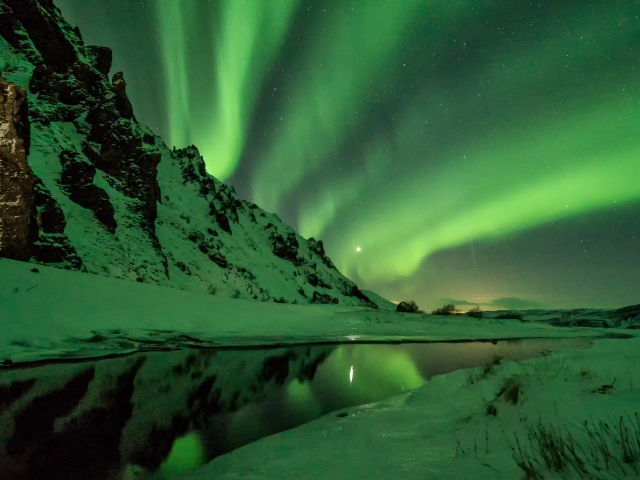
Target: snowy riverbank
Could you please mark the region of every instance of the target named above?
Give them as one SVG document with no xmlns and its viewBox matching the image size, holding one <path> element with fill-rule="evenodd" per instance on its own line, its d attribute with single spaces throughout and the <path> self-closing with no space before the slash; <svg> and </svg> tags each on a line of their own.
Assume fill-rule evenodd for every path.
<svg viewBox="0 0 640 480">
<path fill-rule="evenodd" d="M 89 357 L 143 350 L 178 348 L 185 345 L 210 346 L 233 346 L 357 341 L 450 341 L 539 337 L 601 336 L 610 329 L 564 327 L 560 328 L 541 323 L 494 319 L 475 319 L 465 316 L 441 317 L 426 315 L 396 313 L 392 311 L 330 305 L 293 305 L 230 299 L 58 269 L 44 266 L 2 259 L 0 263 L 0 359 L 13 362 L 31 361 L 64 357 Z"/>
<path fill-rule="evenodd" d="M 636 415 L 640 410 L 640 338 L 596 340 L 594 348 L 585 350 L 559 350 L 544 357 L 523 362 L 504 362 L 486 369 L 463 370 L 435 377 L 424 386 L 407 394 L 390 398 L 384 401 L 332 413 L 295 429 L 271 436 L 215 459 L 206 466 L 182 477 L 189 480 L 242 478 L 317 479 L 391 478 L 397 479 L 544 478 L 578 478 L 577 469 L 582 471 L 581 478 L 625 478 L 637 476 L 640 459 L 638 440 L 640 429 Z"/>
<path fill-rule="evenodd" d="M 162 350 L 191 346 L 239 346 L 348 341 L 450 341 L 538 337 L 594 337 L 594 348 L 548 352 L 544 357 L 519 363 L 507 361 L 435 377 L 411 393 L 332 413 L 297 428 L 264 439 L 217 458 L 185 478 L 517 478 L 529 473 L 548 476 L 542 453 L 529 443 L 528 435 L 547 438 L 546 455 L 571 447 L 568 434 L 579 447 L 571 461 L 557 461 L 555 467 L 572 468 L 571 463 L 603 478 L 616 478 L 634 471 L 640 452 L 633 446 L 625 464 L 623 444 L 626 433 L 640 434 L 635 414 L 640 410 L 640 339 L 595 339 L 606 334 L 633 336 L 637 329 L 559 327 L 543 323 L 551 318 L 572 318 L 570 312 L 525 312 L 524 321 L 497 318 L 494 312 L 479 320 L 465 316 L 438 317 L 332 305 L 288 305 L 229 299 L 2 259 L 0 263 L 0 358 L 5 366 L 21 362 L 111 355 L 137 351 Z M 591 320 L 612 319 L 612 312 L 591 310 L 579 313 Z M 597 444 L 589 443 L 589 431 L 596 440 L 612 443 L 598 454 Z M 604 431 L 601 422 L 608 422 L 610 434 Z M 603 451 L 612 453 L 605 460 Z"/>
</svg>

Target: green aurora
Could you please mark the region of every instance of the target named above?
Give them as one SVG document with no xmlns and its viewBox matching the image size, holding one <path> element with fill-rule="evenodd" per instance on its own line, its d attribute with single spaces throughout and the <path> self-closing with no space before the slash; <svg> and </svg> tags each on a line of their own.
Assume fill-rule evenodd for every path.
<svg viewBox="0 0 640 480">
<path fill-rule="evenodd" d="M 372 288 L 393 299 L 410 295 L 433 305 L 442 296 L 473 299 L 534 295 L 545 303 L 586 304 L 591 291 L 605 292 L 595 277 L 580 296 L 555 297 L 543 286 L 571 279 L 571 272 L 548 271 L 554 282 L 540 274 L 535 285 L 511 291 L 486 287 L 507 268 L 491 245 L 510 245 L 526 254 L 524 238 L 557 224 L 564 226 L 567 240 L 589 231 L 590 224 L 577 234 L 572 220 L 605 215 L 601 254 L 620 267 L 619 275 L 629 284 L 637 283 L 640 254 L 620 254 L 638 245 L 637 228 L 622 240 L 608 239 L 614 224 L 638 222 L 640 163 L 639 109 L 640 79 L 640 4 L 635 1 L 556 1 L 543 3 L 499 0 L 440 2 L 425 0 L 310 1 L 282 0 L 142 2 L 119 0 L 109 13 L 90 4 L 80 6 L 58 0 L 64 14 L 79 25 L 88 41 L 113 46 L 117 60 L 120 51 L 138 118 L 154 127 L 171 146 L 198 145 L 211 174 L 234 185 L 241 195 L 278 214 L 305 235 L 323 239 L 337 268 L 366 288 Z M 437 256 L 498 265 L 473 285 L 449 272 L 443 277 L 432 276 Z M 136 29 L 149 30 L 157 51 L 138 69 L 135 54 L 117 41 Z M 633 301 L 633 294 L 613 288 L 594 299 L 606 305 Z M 135 77 L 145 69 L 158 79 L 152 87 Z M 518 271 L 533 268 L 531 260 L 516 260 Z M 93 27 L 110 15 L 111 28 Z M 578 246 L 558 247 L 558 255 Z M 602 258 L 576 260 L 599 264 Z M 152 94 L 165 102 L 150 102 Z"/>
</svg>

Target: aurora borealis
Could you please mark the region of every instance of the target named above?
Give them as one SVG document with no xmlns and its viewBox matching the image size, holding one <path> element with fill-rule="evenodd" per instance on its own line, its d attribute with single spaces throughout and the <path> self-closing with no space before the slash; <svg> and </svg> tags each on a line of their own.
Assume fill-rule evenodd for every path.
<svg viewBox="0 0 640 480">
<path fill-rule="evenodd" d="M 640 3 L 636 1 L 530 1 L 332 0 L 218 0 L 144 1 L 54 0 L 70 23 L 79 25 L 86 42 L 113 47 L 114 71 L 123 70 L 137 118 L 155 130 L 171 146 L 197 145 L 211 173 L 234 186 L 240 195 L 277 214 L 306 237 L 322 238 L 337 267 L 360 285 L 394 300 L 414 298 L 424 308 L 434 308 L 446 297 L 489 306 L 498 298 L 513 298 L 558 307 L 582 306 L 611 307 L 640 302 L 640 72 Z"/>
</svg>

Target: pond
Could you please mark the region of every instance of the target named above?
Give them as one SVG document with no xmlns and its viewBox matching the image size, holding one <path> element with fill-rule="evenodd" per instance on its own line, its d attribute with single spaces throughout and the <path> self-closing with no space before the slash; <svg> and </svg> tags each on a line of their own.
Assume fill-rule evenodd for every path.
<svg viewBox="0 0 640 480">
<path fill-rule="evenodd" d="M 220 455 L 265 436 L 295 427 L 332 411 L 376 401 L 420 387 L 433 376 L 460 369 L 484 365 L 496 356 L 514 360 L 532 358 L 560 348 L 589 348 L 590 339 L 526 339 L 494 342 L 374 344 L 345 344 L 243 349 L 187 349 L 164 352 L 150 352 L 106 359 L 0 369 L 0 477 L 16 479 L 45 478 L 86 479 L 167 478 L 203 464 Z"/>
</svg>

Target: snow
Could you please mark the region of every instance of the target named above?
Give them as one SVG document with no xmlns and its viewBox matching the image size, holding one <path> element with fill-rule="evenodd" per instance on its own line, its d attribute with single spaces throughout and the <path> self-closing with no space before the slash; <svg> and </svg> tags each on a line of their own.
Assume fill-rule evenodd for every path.
<svg viewBox="0 0 640 480">
<path fill-rule="evenodd" d="M 185 345 L 220 346 L 289 344 L 354 341 L 447 341 L 541 337 L 598 336 L 609 330 L 570 327 L 558 328 L 543 323 L 461 317 L 440 317 L 335 305 L 293 305 L 233 299 L 77 272 L 10 260 L 3 258 L 0 262 L 0 317 L 3 327 L 0 337 L 0 358 L 14 362 L 42 360 L 48 358 L 97 356 L 123 352 L 119 340 L 126 339 L 132 346 L 126 351 L 150 349 L 149 340 L 165 342 L 165 348 Z M 102 342 L 89 341 L 96 335 L 101 335 Z M 36 266 L 39 273 L 30 271 Z"/>
<path fill-rule="evenodd" d="M 638 411 L 640 376 L 640 338 L 596 340 L 592 350 L 559 350 L 541 358 L 520 363 L 504 361 L 484 376 L 479 369 L 436 376 L 417 390 L 376 403 L 346 409 L 346 418 L 332 413 L 297 428 L 268 437 L 217 458 L 181 478 L 417 478 L 517 478 L 523 475 L 513 459 L 510 447 L 517 439 L 526 444 L 525 422 L 543 421 L 568 427 L 579 438 L 583 422 L 609 421 Z M 178 348 L 185 345 L 220 346 L 343 341 L 386 341 L 409 340 L 444 341 L 536 337 L 601 337 L 604 333 L 635 334 L 635 330 L 557 327 L 542 322 L 470 318 L 465 316 L 443 317 L 330 305 L 293 305 L 236 300 L 4 259 L 0 260 L 0 315 L 4 327 L 0 335 L 0 356 L 6 363 L 51 359 L 110 355 L 139 350 Z M 509 379 L 517 379 L 521 395 L 513 406 L 500 391 Z M 487 414 L 487 405 L 495 406 L 497 417 Z M 149 430 L 149 425 L 137 425 L 134 431 Z M 136 408 L 168 409 L 150 404 Z M 614 388 L 599 393 L 603 386 L 613 384 Z"/>
<path fill-rule="evenodd" d="M 640 338 L 596 340 L 593 349 L 561 349 L 541 358 L 520 363 L 504 361 L 484 376 L 479 369 L 436 376 L 415 391 L 375 403 L 346 409 L 346 418 L 332 413 L 294 429 L 270 436 L 220 457 L 186 475 L 184 479 L 279 478 L 518 478 L 523 476 L 510 451 L 516 437 L 526 445 L 525 422 L 541 421 L 568 427 L 580 439 L 582 422 L 612 421 L 639 411 L 640 359 Z M 470 318 L 465 316 L 442 317 L 333 305 L 293 305 L 230 299 L 4 259 L 0 261 L 0 316 L 4 324 L 0 337 L 0 360 L 18 362 L 75 357 L 88 357 L 189 346 L 221 346 L 343 341 L 386 341 L 409 340 L 444 341 L 537 337 L 602 337 L 605 333 L 634 334 L 637 330 L 555 327 L 543 322 Z M 166 406 L 180 403 L 161 396 L 148 405 L 136 404 L 138 409 L 156 409 L 160 423 L 176 413 Z M 516 405 L 498 393 L 510 379 L 517 379 L 520 394 Z M 130 439 L 154 426 L 132 424 Z M 497 416 L 487 415 L 487 405 L 495 406 Z M 613 384 L 614 388 L 598 393 L 603 386 Z M 160 380 L 147 379 L 145 384 L 156 385 Z M 149 363 L 146 376 L 157 370 Z M 82 401 L 90 408 L 91 396 Z"/>
</svg>

